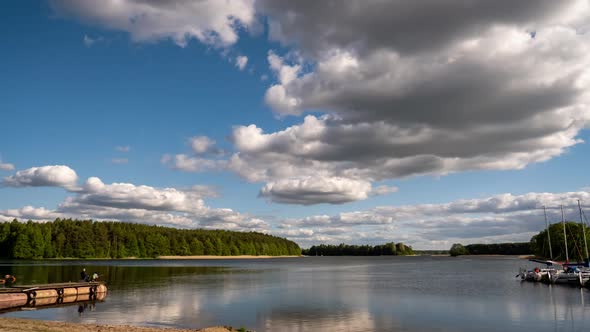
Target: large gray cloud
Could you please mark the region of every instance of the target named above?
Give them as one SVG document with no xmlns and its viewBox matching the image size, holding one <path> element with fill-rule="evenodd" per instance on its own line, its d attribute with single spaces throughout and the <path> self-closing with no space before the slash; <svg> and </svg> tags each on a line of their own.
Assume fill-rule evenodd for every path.
<svg viewBox="0 0 590 332">
<path fill-rule="evenodd" d="M 351 181 L 379 181 L 424 174 L 439 175 L 468 170 L 498 170 L 521 169 L 532 163 L 543 162 L 561 154 L 568 148 L 582 142 L 577 136 L 590 122 L 590 35 L 586 33 L 590 7 L 588 1 L 522 1 L 517 4 L 506 1 L 374 1 L 364 2 L 260 1 L 257 7 L 269 16 L 271 37 L 295 48 L 291 53 L 282 56 L 270 51 L 267 59 L 278 81 L 266 91 L 266 101 L 278 115 L 299 115 L 309 112 L 330 114 L 324 116 L 308 115 L 303 122 L 280 131 L 267 133 L 256 125 L 236 127 L 232 136 L 237 152 L 230 160 L 229 168 L 251 181 L 302 183 L 301 179 L 313 176 L 318 179 L 347 178 Z M 315 203 L 331 203 L 322 196 L 315 197 Z M 275 189 L 272 193 L 279 202 L 284 194 Z"/>
<path fill-rule="evenodd" d="M 533 31 L 539 22 L 547 22 L 572 21 L 580 8 L 584 9 L 584 1 L 574 0 L 555 1 L 549 0 L 496 1 L 460 0 L 428 0 L 414 1 L 392 0 L 342 1 L 332 0 L 320 1 L 258 0 L 257 5 L 258 9 L 270 17 L 270 36 L 288 45 L 294 45 L 313 54 L 335 48 L 347 48 L 361 51 L 383 48 L 393 48 L 403 53 L 427 52 L 433 49 L 446 47 L 449 43 L 483 33 L 488 26 L 496 24 L 516 25 Z"/>
</svg>

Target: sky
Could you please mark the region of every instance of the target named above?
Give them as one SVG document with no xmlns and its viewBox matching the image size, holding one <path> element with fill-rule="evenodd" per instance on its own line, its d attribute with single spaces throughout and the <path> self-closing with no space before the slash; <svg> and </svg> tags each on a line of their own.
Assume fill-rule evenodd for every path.
<svg viewBox="0 0 590 332">
<path fill-rule="evenodd" d="M 0 5 L 0 136 L 0 221 L 12 219 L 42 221 L 64 218 L 125 221 L 176 227 L 257 231 L 289 238 L 304 247 L 322 243 L 377 244 L 400 241 L 419 249 L 447 249 L 454 243 L 489 243 L 527 241 L 545 226 L 543 206 L 551 223 L 561 221 L 561 204 L 568 220 L 579 221 L 578 199 L 584 210 L 590 210 L 590 185 L 588 176 L 590 125 L 590 1 L 582 0 L 465 1 L 461 0 L 387 1 L 187 0 L 57 0 L 41 1 L 3 1 Z"/>
</svg>

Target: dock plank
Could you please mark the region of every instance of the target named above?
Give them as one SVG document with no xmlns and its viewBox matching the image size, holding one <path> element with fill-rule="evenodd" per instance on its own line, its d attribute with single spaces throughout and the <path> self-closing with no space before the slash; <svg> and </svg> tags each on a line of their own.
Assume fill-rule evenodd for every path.
<svg viewBox="0 0 590 332">
<path fill-rule="evenodd" d="M 23 290 L 32 289 L 50 289 L 61 288 L 80 287 L 97 286 L 105 283 L 103 282 L 68 282 L 64 283 L 60 283 L 42 284 L 18 285 L 14 285 L 10 288 Z"/>
</svg>

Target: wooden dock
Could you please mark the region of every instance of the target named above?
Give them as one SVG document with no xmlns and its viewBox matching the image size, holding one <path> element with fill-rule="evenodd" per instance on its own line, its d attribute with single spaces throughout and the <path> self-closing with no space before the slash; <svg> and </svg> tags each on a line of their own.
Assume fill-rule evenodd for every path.
<svg viewBox="0 0 590 332">
<path fill-rule="evenodd" d="M 68 282 L 66 283 L 38 284 L 13 286 L 9 288 L 0 288 L 0 310 L 29 306 L 51 305 L 83 301 L 102 300 L 106 297 L 107 288 L 104 282 Z"/>
</svg>

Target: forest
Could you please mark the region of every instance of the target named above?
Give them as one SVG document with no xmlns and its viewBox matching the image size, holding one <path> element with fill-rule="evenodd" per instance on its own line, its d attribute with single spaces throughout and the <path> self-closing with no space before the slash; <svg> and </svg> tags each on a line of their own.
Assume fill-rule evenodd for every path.
<svg viewBox="0 0 590 332">
<path fill-rule="evenodd" d="M 544 230 L 532 237 L 530 244 L 531 245 L 532 253 L 539 257 L 557 260 L 566 260 L 564 234 L 564 225 L 561 223 L 556 223 L 549 226 L 549 231 L 553 256 L 552 258 L 549 248 L 549 242 L 547 238 L 548 231 Z M 565 222 L 565 230 L 567 237 L 568 256 L 570 260 L 577 260 L 582 261 L 585 257 L 585 249 L 584 242 L 583 225 L 579 222 Z M 585 226 L 586 240 L 590 240 L 590 230 Z"/>
<path fill-rule="evenodd" d="M 185 229 L 120 222 L 100 222 L 89 220 L 56 219 L 55 221 L 41 223 L 29 221 L 25 223 L 16 220 L 0 223 L 0 257 L 12 259 L 75 258 L 154 258 L 160 256 L 218 255 L 222 256 L 239 255 L 268 255 L 272 256 L 289 255 L 301 255 L 301 248 L 294 242 L 282 238 L 255 232 L 240 232 L 221 230 Z"/>
<path fill-rule="evenodd" d="M 309 256 L 362 256 L 399 255 L 413 255 L 414 253 L 411 247 L 407 246 L 402 243 L 395 243 L 391 242 L 383 245 L 377 245 L 373 246 L 367 245 L 348 245 L 344 244 L 336 245 L 328 245 L 322 244 L 317 246 L 313 246 L 308 249 L 303 249 L 302 254 Z"/>
</svg>

